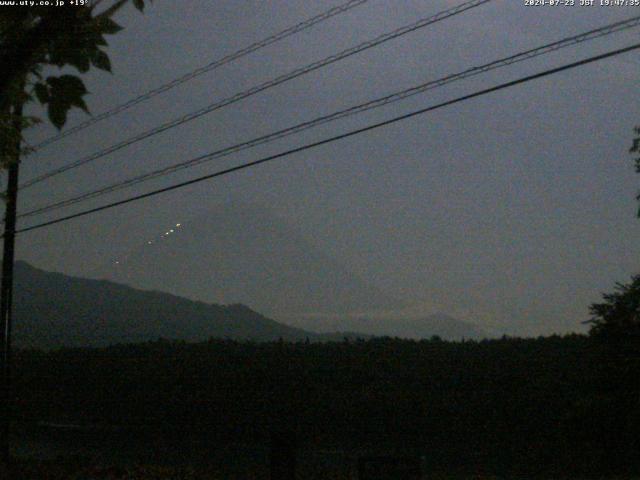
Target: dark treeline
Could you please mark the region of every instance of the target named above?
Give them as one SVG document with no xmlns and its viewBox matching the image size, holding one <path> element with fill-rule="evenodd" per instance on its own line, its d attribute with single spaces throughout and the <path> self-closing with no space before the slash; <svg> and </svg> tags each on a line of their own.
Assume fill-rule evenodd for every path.
<svg viewBox="0 0 640 480">
<path fill-rule="evenodd" d="M 50 352 L 26 351 L 16 352 L 15 389 L 15 412 L 19 420 L 155 426 L 224 438 L 264 441 L 275 427 L 295 433 L 300 441 L 312 445 L 353 446 L 378 445 L 420 453 L 433 470 L 461 470 L 531 474 L 565 473 L 598 474 L 640 470 L 639 364 L 636 349 L 619 355 L 592 337 L 573 335 L 533 339 L 502 339 L 477 342 L 411 341 L 385 338 L 325 344 L 276 342 L 259 344 L 216 340 L 197 344 L 163 341 L 98 349 L 67 349 Z"/>
</svg>

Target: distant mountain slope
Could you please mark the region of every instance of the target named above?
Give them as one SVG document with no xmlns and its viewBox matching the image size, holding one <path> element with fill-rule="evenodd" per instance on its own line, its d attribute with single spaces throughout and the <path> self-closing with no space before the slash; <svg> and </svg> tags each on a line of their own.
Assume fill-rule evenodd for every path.
<svg viewBox="0 0 640 480">
<path fill-rule="evenodd" d="M 329 332 L 337 329 L 357 331 L 376 336 L 387 336 L 414 339 L 429 338 L 435 335 L 447 340 L 478 339 L 489 337 L 488 333 L 479 326 L 469 322 L 462 321 L 445 314 L 433 314 L 418 319 L 384 318 L 343 317 L 328 318 L 324 317 L 309 318 L 296 321 L 295 325 L 316 332 Z"/>
<path fill-rule="evenodd" d="M 109 279 L 144 289 L 166 291 L 189 298 L 215 303 L 242 303 L 273 318 L 290 317 L 311 313 L 340 314 L 356 311 L 389 310 L 401 307 L 403 303 L 352 274 L 337 261 L 325 255 L 298 234 L 294 228 L 263 206 L 234 201 L 219 205 L 205 214 L 174 228 L 173 234 L 161 236 L 150 244 L 146 243 L 120 260 L 119 265 L 109 265 L 103 272 Z"/>
<path fill-rule="evenodd" d="M 308 337 L 313 340 L 332 338 L 332 335 L 317 335 L 273 321 L 240 304 L 225 306 L 196 302 L 165 293 L 138 290 L 107 281 L 89 280 L 39 270 L 24 262 L 17 262 L 15 268 L 14 309 L 14 337 L 17 345 L 48 348 L 63 346 L 102 346 L 115 343 L 155 340 L 160 337 L 193 341 L 199 341 L 214 337 L 263 341 L 282 339 L 289 340 L 302 340 Z"/>
</svg>

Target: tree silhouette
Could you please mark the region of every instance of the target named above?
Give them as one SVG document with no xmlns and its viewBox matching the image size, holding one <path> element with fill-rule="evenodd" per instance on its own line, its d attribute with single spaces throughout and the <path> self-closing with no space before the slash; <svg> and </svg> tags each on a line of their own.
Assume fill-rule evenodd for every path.
<svg viewBox="0 0 640 480">
<path fill-rule="evenodd" d="M 87 73 L 92 66 L 107 71 L 111 70 L 110 60 L 105 51 L 107 44 L 104 36 L 117 33 L 121 28 L 111 17 L 130 0 L 116 0 L 98 14 L 97 8 L 103 1 L 78 0 L 61 5 L 39 2 L 30 6 L 20 4 L 4 5 L 0 10 L 0 167 L 8 170 L 3 241 L 2 278 L 0 290 L 0 402 L 0 468 L 11 464 L 9 441 L 10 436 L 11 318 L 14 249 L 19 165 L 21 154 L 24 153 L 22 131 L 41 120 L 23 115 L 23 105 L 36 100 L 47 107 L 47 115 L 52 124 L 59 129 L 65 124 L 68 112 L 73 106 L 88 112 L 84 97 L 88 92 L 82 80 L 76 75 L 66 74 L 43 77 L 44 67 L 74 67 L 80 73 Z M 144 10 L 144 0 L 131 0 L 137 10 Z M 4 478 L 7 473 L 0 470 L 0 476 Z"/>
<path fill-rule="evenodd" d="M 633 140 L 632 146 L 630 149 L 630 153 L 635 154 L 640 154 L 640 126 L 636 126 L 634 129 L 636 136 Z M 634 159 L 635 163 L 635 168 L 637 173 L 640 173 L 640 157 L 637 157 Z M 635 198 L 640 202 L 640 192 Z M 640 206 L 639 206 L 637 214 L 640 218 Z"/>
<path fill-rule="evenodd" d="M 617 283 L 615 292 L 603 295 L 604 302 L 592 304 L 590 310 L 592 317 L 590 321 L 592 335 L 601 337 L 635 339 L 640 338 L 640 275 L 635 275 L 629 284 Z"/>
<path fill-rule="evenodd" d="M 83 82 L 78 76 L 69 74 L 42 77 L 44 67 L 75 67 L 79 73 L 86 73 L 92 67 L 111 72 L 111 63 L 105 50 L 108 44 L 104 36 L 116 33 L 122 29 L 111 17 L 130 0 L 117 0 L 100 12 L 96 11 L 102 0 L 92 2 L 80 0 L 81 5 L 66 5 L 62 7 L 36 5 L 32 6 L 4 6 L 0 11 L 0 163 L 3 168 L 18 158 L 22 131 L 40 120 L 33 117 L 24 117 L 19 113 L 23 104 L 36 100 L 47 107 L 47 115 L 52 124 L 60 130 L 65 123 L 68 111 L 75 107 L 88 112 L 84 97 L 88 92 Z M 133 5 L 141 12 L 144 8 L 144 0 L 132 0 Z"/>
<path fill-rule="evenodd" d="M 600 455 L 607 471 L 615 471 L 622 472 L 635 462 L 640 452 L 638 433 L 640 402 L 640 383 L 638 379 L 640 375 L 640 275 L 635 275 L 628 284 L 617 283 L 615 292 L 603 295 L 603 302 L 591 305 L 590 335 L 594 341 L 592 351 L 595 361 L 594 392 L 589 398 L 591 407 L 583 418 L 587 431 L 596 452 Z"/>
</svg>

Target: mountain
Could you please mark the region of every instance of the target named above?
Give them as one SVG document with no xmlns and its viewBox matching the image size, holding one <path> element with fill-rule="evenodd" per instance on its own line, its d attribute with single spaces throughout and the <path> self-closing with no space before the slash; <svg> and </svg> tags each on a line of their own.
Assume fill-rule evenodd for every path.
<svg viewBox="0 0 640 480">
<path fill-rule="evenodd" d="M 140 290 L 108 281 L 82 279 L 43 271 L 19 260 L 15 266 L 14 309 L 14 338 L 17 345 L 25 347 L 52 348 L 63 346 L 104 346 L 115 343 L 142 342 L 161 338 L 200 341 L 213 337 L 243 340 L 267 341 L 281 338 L 287 340 L 321 340 L 342 339 L 344 335 L 339 333 L 319 335 L 278 323 L 240 304 L 224 306 L 193 301 L 164 293 Z"/>
<path fill-rule="evenodd" d="M 445 314 L 440 313 L 412 319 L 400 318 L 332 317 L 315 317 L 298 320 L 295 325 L 316 332 L 326 332 L 338 330 L 348 330 L 361 332 L 376 336 L 387 336 L 414 339 L 429 338 L 435 335 L 447 340 L 474 339 L 488 338 L 490 335 L 478 325 L 457 319 Z"/>
<path fill-rule="evenodd" d="M 479 327 L 442 314 L 429 316 L 418 320 L 371 319 L 346 317 L 302 319 L 296 323 L 300 328 L 289 326 L 266 317 L 241 304 L 220 305 L 194 301 L 162 292 L 141 290 L 109 281 L 78 278 L 37 269 L 25 262 L 19 261 L 15 264 L 14 311 L 14 342 L 21 347 L 47 348 L 91 346 L 103 346 L 119 343 L 143 342 L 163 338 L 190 341 L 202 341 L 212 337 L 240 340 L 269 341 L 281 339 L 291 341 L 341 341 L 345 338 L 369 338 L 378 334 L 408 338 L 428 338 L 436 334 L 444 339 L 481 338 L 487 336 Z"/>
<path fill-rule="evenodd" d="M 149 240 L 119 260 L 119 264 L 110 263 L 101 274 L 111 280 L 144 289 L 164 291 L 209 303 L 242 303 L 273 318 L 289 318 L 311 314 L 345 314 L 356 311 L 391 310 L 404 306 L 402 302 L 352 274 L 337 261 L 326 255 L 299 234 L 294 227 L 261 205 L 234 201 L 221 204 L 189 221 L 185 221 Z"/>
</svg>

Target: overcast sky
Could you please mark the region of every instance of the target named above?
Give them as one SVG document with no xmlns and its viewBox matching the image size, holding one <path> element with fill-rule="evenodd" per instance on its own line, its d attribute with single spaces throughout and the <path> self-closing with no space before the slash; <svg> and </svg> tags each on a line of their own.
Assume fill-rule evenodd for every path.
<svg viewBox="0 0 640 480">
<path fill-rule="evenodd" d="M 233 198 L 264 204 L 290 223 L 306 238 L 364 280 L 410 303 L 412 313 L 444 312 L 505 332 L 526 335 L 579 330 L 588 316 L 588 305 L 640 269 L 640 221 L 635 218 L 638 183 L 629 151 L 635 123 L 640 123 L 640 100 L 637 94 L 640 55 L 638 51 L 489 95 L 219 179 L 22 235 L 18 239 L 18 257 L 42 268 L 80 276 L 109 277 L 108 264 L 173 225 Z M 526 7 L 523 0 L 497 0 L 334 64 L 21 192 L 19 209 L 23 211 L 319 116 L 345 107 L 640 13 L 640 7 Z M 158 0 L 141 15 L 130 7 L 117 16 L 126 29 L 109 40 L 114 75 L 97 72 L 86 75 L 90 111 L 98 113 L 222 56 L 323 11 L 340 1 Z M 393 29 L 462 2 L 450 0 L 372 0 L 359 7 L 190 82 L 129 111 L 69 137 L 25 160 L 20 176 L 25 180 L 165 121 Z M 456 83 L 374 111 L 316 129 L 65 210 L 69 213 L 270 154 L 555 66 L 638 42 L 639 28 Z M 44 124 L 27 133 L 29 142 L 38 142 L 55 132 Z M 83 113 L 70 115 L 69 126 L 85 119 Z M 36 218 L 56 218 L 62 211 Z"/>
</svg>

